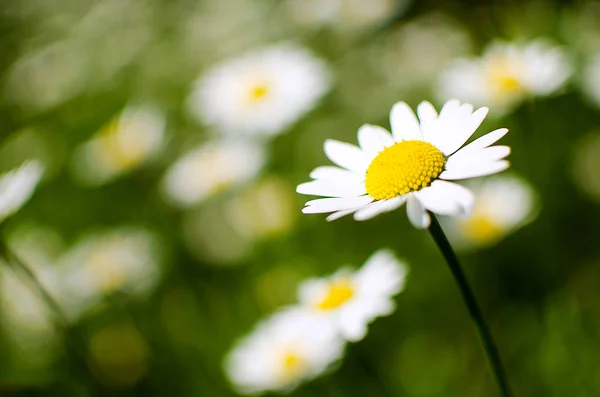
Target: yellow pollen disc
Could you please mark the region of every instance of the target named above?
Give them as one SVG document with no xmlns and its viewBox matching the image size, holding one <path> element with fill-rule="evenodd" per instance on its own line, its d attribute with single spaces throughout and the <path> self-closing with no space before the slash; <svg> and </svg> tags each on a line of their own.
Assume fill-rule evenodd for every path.
<svg viewBox="0 0 600 397">
<path fill-rule="evenodd" d="M 489 71 L 489 78 L 492 83 L 497 87 L 500 92 L 509 94 L 512 93 L 517 93 L 522 90 L 523 87 L 516 77 L 513 74 L 508 65 L 506 61 L 502 60 L 496 60 L 492 65 Z"/>
<path fill-rule="evenodd" d="M 336 308 L 340 306 L 348 300 L 354 295 L 354 288 L 350 280 L 344 278 L 331 282 L 328 288 L 327 294 L 324 299 L 317 303 L 317 308 L 321 310 L 331 310 Z"/>
<path fill-rule="evenodd" d="M 250 102 L 258 102 L 269 94 L 269 89 L 267 85 L 265 84 L 258 84 L 251 88 L 249 98 L 250 96 Z"/>
<path fill-rule="evenodd" d="M 504 228 L 488 216 L 484 214 L 475 212 L 472 216 L 462 222 L 462 228 L 465 235 L 469 240 L 483 244 L 494 242 L 504 235 Z"/>
<path fill-rule="evenodd" d="M 283 370 L 283 375 L 288 378 L 290 377 L 294 377 L 301 373 L 303 369 L 305 364 L 303 359 L 297 355 L 293 353 L 285 353 L 282 358 Z"/>
<path fill-rule="evenodd" d="M 417 140 L 410 140 L 397 143 L 379 153 L 371 163 L 366 172 L 366 189 L 368 194 L 377 200 L 390 199 L 410 192 L 419 190 L 430 185 L 442 172 L 446 161 L 442 152 L 430 143 Z"/>
</svg>

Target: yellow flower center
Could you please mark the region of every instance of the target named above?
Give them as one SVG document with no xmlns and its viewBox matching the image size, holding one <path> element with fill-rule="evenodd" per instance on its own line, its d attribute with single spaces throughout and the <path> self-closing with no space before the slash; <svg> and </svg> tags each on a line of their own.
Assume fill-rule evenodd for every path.
<svg viewBox="0 0 600 397">
<path fill-rule="evenodd" d="M 493 242 L 499 239 L 504 233 L 504 228 L 488 216 L 480 212 L 475 212 L 472 216 L 462 222 L 462 226 L 463 232 L 468 239 L 481 244 L 485 244 Z"/>
<path fill-rule="evenodd" d="M 350 280 L 346 278 L 344 278 L 331 282 L 328 288 L 327 295 L 321 301 L 316 304 L 317 308 L 321 310 L 331 310 L 337 308 L 343 304 L 351 298 L 354 294 L 354 288 Z"/>
<path fill-rule="evenodd" d="M 366 189 L 368 194 L 377 200 L 390 199 L 410 192 L 419 190 L 430 185 L 441 173 L 446 161 L 442 152 L 430 143 L 417 140 L 410 140 L 397 143 L 379 153 L 371 163 L 366 172 Z"/>
<path fill-rule="evenodd" d="M 250 103 L 254 103 L 258 102 L 266 97 L 269 93 L 269 87 L 265 84 L 258 84 L 254 86 L 253 86 L 250 91 L 249 96 Z"/>
<path fill-rule="evenodd" d="M 518 79 L 514 75 L 507 61 L 503 60 L 495 60 L 492 64 L 489 70 L 489 79 L 493 85 L 495 85 L 500 93 L 509 94 L 517 94 L 524 89 Z"/>
<path fill-rule="evenodd" d="M 304 359 L 296 354 L 291 352 L 283 354 L 282 361 L 282 374 L 284 378 L 293 378 L 298 376 L 303 370 L 305 366 Z"/>
</svg>

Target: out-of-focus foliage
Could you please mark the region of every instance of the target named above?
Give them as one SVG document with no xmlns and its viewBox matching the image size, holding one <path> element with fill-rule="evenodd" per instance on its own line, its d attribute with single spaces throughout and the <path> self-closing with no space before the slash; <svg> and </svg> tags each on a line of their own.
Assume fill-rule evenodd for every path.
<svg viewBox="0 0 600 397">
<path fill-rule="evenodd" d="M 390 105 L 402 99 L 413 107 L 425 99 L 440 105 L 439 78 L 458 59 L 478 59 L 495 41 L 522 45 L 540 39 L 556 44 L 569 63 L 569 77 L 541 95 L 522 92 L 517 80 L 504 79 L 505 87 L 518 90 L 519 100 L 506 109 L 491 110 L 479 132 L 508 127 L 503 143 L 512 147 L 511 168 L 537 195 L 530 215 L 485 246 L 460 255 L 495 336 L 516 396 L 600 396 L 600 287 L 600 137 L 600 1 L 559 2 L 550 0 L 501 2 L 414 0 L 38 0 L 18 1 L 0 0 L 0 171 L 5 172 L 32 158 L 44 165 L 44 176 L 30 202 L 2 224 L 1 239 L 29 265 L 67 314 L 68 325 L 56 317 L 30 280 L 4 261 L 0 262 L 0 396 L 236 396 L 225 374 L 223 360 L 237 340 L 250 332 L 260 320 L 297 300 L 297 288 L 306 279 L 335 273 L 343 265 L 359 266 L 377 249 L 389 247 L 410 266 L 410 274 L 392 315 L 374 320 L 363 340 L 346 346 L 341 361 L 324 375 L 291 391 L 291 396 L 493 396 L 496 388 L 462 300 L 441 256 L 426 232 L 413 229 L 401 210 L 362 223 L 346 218 L 328 224 L 322 215 L 301 215 L 305 198 L 293 192 L 315 166 L 328 164 L 321 147 L 327 137 L 355 143 L 357 129 L 365 122 L 387 127 Z M 273 45 L 301 48 L 324 70 L 320 86 L 298 85 L 274 107 L 290 114 L 274 133 L 245 142 L 246 136 L 227 133 L 190 109 L 190 99 L 207 71 Z M 251 99 L 260 101 L 274 86 L 253 85 Z M 216 145 L 243 145 L 232 154 L 216 154 Z M 234 96 L 216 90 L 214 100 L 225 101 Z M 300 95 L 311 100 L 291 113 Z"/>
</svg>

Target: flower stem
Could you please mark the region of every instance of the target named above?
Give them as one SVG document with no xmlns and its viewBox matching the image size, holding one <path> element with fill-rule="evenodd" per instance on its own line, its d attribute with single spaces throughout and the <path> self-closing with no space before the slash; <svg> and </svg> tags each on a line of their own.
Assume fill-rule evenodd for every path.
<svg viewBox="0 0 600 397">
<path fill-rule="evenodd" d="M 63 328 L 68 329 L 69 325 L 69 321 L 57 302 L 45 288 L 37 277 L 32 269 L 27 265 L 11 250 L 10 250 L 6 244 L 0 240 L 0 255 L 5 258 L 8 264 L 13 267 L 15 271 L 19 272 L 25 276 L 36 290 L 38 294 L 43 300 L 56 318 L 61 324 Z"/>
<path fill-rule="evenodd" d="M 481 310 L 478 305 L 476 298 L 472 290 L 456 256 L 443 230 L 434 214 L 430 212 L 431 220 L 430 233 L 441 251 L 458 285 L 460 291 L 470 314 L 474 322 L 484 349 L 503 397 L 510 397 L 513 395 L 510 389 L 507 378 L 506 372 L 502 364 L 497 346 L 486 323 Z"/>
</svg>

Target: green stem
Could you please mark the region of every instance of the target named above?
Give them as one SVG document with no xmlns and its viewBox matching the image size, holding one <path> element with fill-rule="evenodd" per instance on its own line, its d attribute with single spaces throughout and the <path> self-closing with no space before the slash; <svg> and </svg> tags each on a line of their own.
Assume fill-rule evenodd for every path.
<svg viewBox="0 0 600 397">
<path fill-rule="evenodd" d="M 69 321 L 57 302 L 45 288 L 37 277 L 32 269 L 6 246 L 1 240 L 0 243 L 0 250 L 1 254 L 6 260 L 9 265 L 13 267 L 16 271 L 21 273 L 28 279 L 39 295 L 50 309 L 55 317 L 60 321 L 62 327 L 65 329 L 69 329 Z"/>
<path fill-rule="evenodd" d="M 65 335 L 66 339 L 67 355 L 70 366 L 70 372 L 79 375 L 85 386 L 87 396 L 96 395 L 104 395 L 104 390 L 102 386 L 98 384 L 94 376 L 89 371 L 88 362 L 86 354 L 85 342 L 70 324 L 68 318 L 63 311 L 60 306 L 39 280 L 32 269 L 22 260 L 0 239 L 0 256 L 4 258 L 9 266 L 10 266 L 17 272 L 25 276 L 51 311 Z"/>
<path fill-rule="evenodd" d="M 507 378 L 506 372 L 502 364 L 497 346 L 486 323 L 481 310 L 478 305 L 476 298 L 472 290 L 456 256 L 443 230 L 434 214 L 430 212 L 431 220 L 430 233 L 441 251 L 458 285 L 460 291 L 470 314 L 474 322 L 484 349 L 503 397 L 510 397 L 513 395 L 510 389 Z"/>
</svg>

